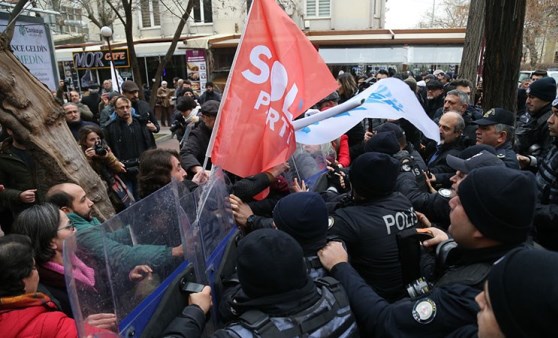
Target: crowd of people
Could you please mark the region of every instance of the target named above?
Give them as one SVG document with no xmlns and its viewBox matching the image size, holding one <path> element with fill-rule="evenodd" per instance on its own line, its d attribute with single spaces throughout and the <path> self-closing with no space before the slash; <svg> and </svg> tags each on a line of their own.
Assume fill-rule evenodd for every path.
<svg viewBox="0 0 558 338">
<path fill-rule="evenodd" d="M 323 111 L 350 99 L 371 84 L 393 76 L 408 84 L 427 114 L 439 126 L 440 144 L 426 138 L 407 120 L 365 119 L 328 145 L 301 145 L 287 162 L 245 179 L 226 172 L 230 196 L 226 202 L 239 231 L 231 242 L 235 249 L 222 259 L 234 266 L 227 275 L 219 276 L 222 287 L 217 294 L 209 285 L 188 294 L 188 306 L 166 320 L 161 337 L 200 337 L 214 302 L 220 325 L 212 335 L 222 337 L 553 337 L 553 319 L 558 313 L 555 266 L 558 262 L 558 149 L 558 103 L 556 82 L 543 71 L 534 72 L 530 81 L 519 86 L 516 113 L 501 107 L 479 107 L 482 96 L 471 97 L 476 88 L 468 79 L 457 79 L 442 70 L 417 76 L 380 70 L 368 76 L 338 75 L 338 90 L 317 102 L 315 108 Z M 77 336 L 64 276 L 63 243 L 72 235 L 91 258 L 109 256 L 126 278 L 124 287 L 133 288 L 147 277 L 175 268 L 184 257 L 185 247 L 171 239 L 139 245 L 124 228 L 104 235 L 84 187 L 68 182 L 46 188 L 34 180 L 41 169 L 25 149 L 25 142 L 8 128 L 0 150 L 0 206 L 3 235 L 0 241 L 0 331 L 12 336 Z M 92 168 L 103 179 L 117 213 L 146 198 L 174 180 L 190 193 L 207 183 L 212 165 L 205 157 L 222 99 L 211 82 L 199 98 L 187 80 L 173 79 L 174 91 L 164 82 L 157 94 L 161 125 L 170 126 L 181 142 L 178 150 L 156 149 L 154 135 L 161 128 L 150 104 L 138 98 L 139 88 L 132 80 L 122 83 L 122 94 L 115 92 L 106 80 L 96 103 L 71 92 L 63 106 L 67 124 Z M 110 305 L 99 299 L 85 320 L 92 332 L 117 331 L 118 321 Z M 82 289 L 94 291 L 106 287 L 101 273 L 76 257 L 71 272 Z M 155 226 L 146 219 L 144 228 Z"/>
</svg>

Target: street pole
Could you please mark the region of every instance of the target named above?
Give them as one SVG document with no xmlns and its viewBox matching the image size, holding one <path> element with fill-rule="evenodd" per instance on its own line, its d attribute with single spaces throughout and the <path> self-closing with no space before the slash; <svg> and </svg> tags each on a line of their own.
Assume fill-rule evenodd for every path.
<svg viewBox="0 0 558 338">
<path fill-rule="evenodd" d="M 110 39 L 112 36 L 112 30 L 111 28 L 107 26 L 103 26 L 101 29 L 101 35 L 106 39 L 108 46 L 110 55 L 111 71 L 111 77 L 115 76 L 116 77 L 116 72 L 114 67 L 113 58 L 113 54 Z M 120 84 L 118 80 L 118 78 L 117 77 L 115 81 L 117 85 L 118 90 L 119 94 L 121 92 L 120 88 Z"/>
</svg>

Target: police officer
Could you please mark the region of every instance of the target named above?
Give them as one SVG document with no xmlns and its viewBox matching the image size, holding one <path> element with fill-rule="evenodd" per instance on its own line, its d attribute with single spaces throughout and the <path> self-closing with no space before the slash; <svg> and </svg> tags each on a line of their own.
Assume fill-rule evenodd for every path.
<svg viewBox="0 0 558 338">
<path fill-rule="evenodd" d="M 374 152 L 369 152 L 360 156 L 353 162 L 349 172 L 349 177 L 352 188 L 352 198 L 346 205 L 342 205 L 333 212 L 333 224 L 329 231 L 330 236 L 335 236 L 344 241 L 351 256 L 351 263 L 366 281 L 370 285 L 383 297 L 390 301 L 395 301 L 404 295 L 401 267 L 399 261 L 396 234 L 403 230 L 416 227 L 418 223 L 417 217 L 409 200 L 394 190 L 397 177 L 400 170 L 400 163 L 390 155 Z"/>
<path fill-rule="evenodd" d="M 516 154 L 513 149 L 511 143 L 514 133 L 514 117 L 513 113 L 502 108 L 493 108 L 486 112 L 481 119 L 473 122 L 477 124 L 476 137 L 476 143 L 488 145 L 494 147 L 497 155 L 504 162 L 507 167 L 515 169 L 519 169 L 519 165 Z"/>
<path fill-rule="evenodd" d="M 458 245 L 448 253 L 445 264 L 450 267 L 429 293 L 419 288 L 409 288 L 414 298 L 407 298 L 393 304 L 389 304 L 361 278 L 354 268 L 349 265 L 347 254 L 341 245 L 331 242 L 317 254 L 325 268 L 342 283 L 349 296 L 350 303 L 363 336 L 388 337 L 396 336 L 415 337 L 445 337 L 461 327 L 474 323 L 478 308 L 474 299 L 481 289 L 493 263 L 514 248 L 523 245 L 529 232 L 535 205 L 536 188 L 532 174 L 502 167 L 484 167 L 472 171 L 459 185 L 458 194 L 450 202 L 451 210 L 451 224 L 449 232 Z"/>
<path fill-rule="evenodd" d="M 238 315 L 237 320 L 229 324 L 224 328 L 214 333 L 213 337 L 305 337 L 310 335 L 314 337 L 358 337 L 358 330 L 345 293 L 339 283 L 330 277 L 316 283 L 308 276 L 303 259 L 303 251 L 299 244 L 285 232 L 272 229 L 260 229 L 252 232 L 239 242 L 238 248 L 237 269 L 241 289 L 233 295 L 234 302 L 228 303 Z M 163 337 L 200 337 L 205 324 L 204 309 L 195 309 L 190 305 L 184 309 L 183 313 L 170 324 Z"/>
</svg>

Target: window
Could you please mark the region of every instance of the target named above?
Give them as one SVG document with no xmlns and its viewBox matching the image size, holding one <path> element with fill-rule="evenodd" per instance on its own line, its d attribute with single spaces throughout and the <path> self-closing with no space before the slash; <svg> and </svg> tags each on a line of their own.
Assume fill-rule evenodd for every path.
<svg viewBox="0 0 558 338">
<path fill-rule="evenodd" d="M 194 22 L 197 23 L 212 23 L 212 7 L 211 0 L 194 0 L 193 12 L 194 14 Z"/>
<path fill-rule="evenodd" d="M 62 17 L 60 23 L 60 27 L 59 31 L 62 33 L 69 34 L 75 33 L 80 34 L 84 34 L 88 33 L 87 26 L 82 20 L 82 10 L 79 8 L 75 8 L 67 6 L 60 6 L 60 13 Z"/>
<path fill-rule="evenodd" d="M 306 16 L 309 17 L 330 17 L 331 4 L 330 0 L 306 0 Z"/>
<path fill-rule="evenodd" d="M 140 8 L 142 27 L 147 28 L 160 26 L 160 19 L 159 0 L 140 0 Z"/>
</svg>

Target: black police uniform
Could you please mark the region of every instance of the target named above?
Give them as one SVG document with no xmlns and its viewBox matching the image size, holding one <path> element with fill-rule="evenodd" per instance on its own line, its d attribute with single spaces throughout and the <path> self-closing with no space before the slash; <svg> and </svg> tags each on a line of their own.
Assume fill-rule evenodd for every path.
<svg viewBox="0 0 558 338">
<path fill-rule="evenodd" d="M 474 299 L 482 290 L 483 285 L 494 262 L 518 245 L 507 245 L 473 250 L 456 247 L 449 251 L 445 263 L 446 271 L 437 282 L 430 293 L 418 297 L 414 299 L 406 298 L 392 304 L 383 299 L 372 289 L 365 286 L 366 283 L 350 265 L 346 263 L 337 264 L 329 273 L 341 282 L 348 294 L 351 307 L 359 325 L 361 336 L 370 337 L 445 337 L 465 326 L 476 323 L 476 316 L 479 309 Z"/>
<path fill-rule="evenodd" d="M 351 257 L 351 262 L 367 281 L 371 285 L 385 298 L 391 301 L 397 300 L 404 295 L 401 268 L 398 255 L 398 249 L 396 239 L 396 234 L 403 230 L 416 227 L 418 222 L 416 215 L 409 200 L 398 192 L 394 192 L 388 196 L 359 202 L 353 201 L 347 206 L 335 210 L 333 217 L 334 222 L 328 233 L 344 241 Z"/>
<path fill-rule="evenodd" d="M 506 166 L 506 167 L 514 169 L 520 169 L 519 163 L 517 159 L 517 156 L 512 146 L 510 141 L 509 141 L 499 146 L 501 147 L 496 148 L 496 156 L 502 160 Z"/>
</svg>

